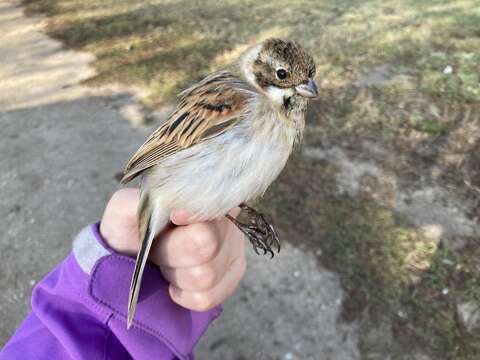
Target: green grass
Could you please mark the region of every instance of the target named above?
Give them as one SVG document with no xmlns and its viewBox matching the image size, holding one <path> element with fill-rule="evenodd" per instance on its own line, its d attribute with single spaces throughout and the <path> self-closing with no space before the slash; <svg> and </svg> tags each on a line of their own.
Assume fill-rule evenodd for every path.
<svg viewBox="0 0 480 360">
<path fill-rule="evenodd" d="M 93 86 L 114 82 L 141 87 L 145 94 L 143 100 L 148 107 L 155 107 L 171 103 L 178 92 L 207 73 L 225 66 L 249 46 L 271 36 L 287 36 L 298 40 L 313 51 L 317 62 L 321 98 L 310 110 L 306 140 L 313 144 L 322 142 L 322 137 L 344 140 L 368 137 L 381 141 L 402 140 L 403 134 L 416 133 L 425 141 L 448 143 L 452 133 L 465 124 L 480 122 L 480 7 L 477 0 L 444 1 L 436 0 L 363 0 L 277 1 L 229 0 L 225 1 L 163 0 L 136 1 L 120 0 L 25 0 L 28 13 L 44 12 L 49 16 L 48 32 L 67 46 L 95 54 L 97 75 L 86 82 Z M 387 320 L 394 334 L 394 341 L 387 346 L 385 357 L 404 359 L 418 350 L 428 353 L 434 359 L 477 359 L 480 351 L 478 337 L 464 332 L 456 317 L 456 304 L 463 301 L 480 302 L 480 269 L 478 262 L 479 251 L 473 244 L 461 251 L 446 250 L 441 244 L 426 237 L 404 219 L 371 199 L 337 194 L 335 181 L 336 167 L 329 162 L 308 160 L 296 155 L 261 205 L 275 211 L 274 216 L 285 239 L 314 252 L 321 248 L 318 262 L 341 275 L 342 284 L 348 295 L 342 312 L 345 321 L 362 319 L 366 312 L 376 325 Z M 362 351 L 366 358 L 377 345 L 365 336 L 362 340 Z M 446 168 L 445 174 L 455 177 L 456 185 L 463 183 L 459 168 Z M 475 155 L 476 146 L 458 139 L 458 147 Z M 399 149 L 400 155 L 413 156 L 414 149 Z M 480 186 L 476 177 L 470 177 L 473 185 Z M 450 74 L 443 73 L 447 65 L 453 69 Z M 418 169 L 410 169 L 411 174 L 418 174 Z M 447 296 L 441 292 L 449 288 Z"/>
</svg>

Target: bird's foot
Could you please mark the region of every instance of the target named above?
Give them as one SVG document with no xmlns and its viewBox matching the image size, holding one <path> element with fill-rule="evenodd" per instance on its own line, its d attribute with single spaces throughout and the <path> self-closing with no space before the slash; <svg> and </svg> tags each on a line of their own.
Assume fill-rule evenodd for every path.
<svg viewBox="0 0 480 360">
<path fill-rule="evenodd" d="M 226 215 L 228 219 L 234 223 L 245 235 L 249 240 L 253 246 L 255 252 L 259 255 L 261 250 L 264 255 L 269 254 L 273 259 L 274 253 L 271 247 L 275 246 L 278 254 L 280 250 L 280 244 L 278 236 L 272 225 L 268 223 L 263 214 L 252 208 L 242 203 L 240 207 L 248 219 L 248 223 L 243 223 L 229 215 Z"/>
</svg>

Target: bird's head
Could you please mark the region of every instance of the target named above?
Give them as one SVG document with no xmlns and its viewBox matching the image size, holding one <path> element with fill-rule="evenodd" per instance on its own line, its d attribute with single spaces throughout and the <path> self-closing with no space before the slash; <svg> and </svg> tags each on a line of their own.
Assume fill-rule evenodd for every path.
<svg viewBox="0 0 480 360">
<path fill-rule="evenodd" d="M 265 93 L 270 100 L 280 104 L 293 95 L 298 95 L 305 98 L 313 98 L 318 96 L 318 91 L 317 86 L 314 80 L 316 69 L 313 58 L 310 53 L 297 43 L 293 41 L 281 39 L 268 39 L 262 43 L 248 50 L 242 58 L 240 64 L 245 76 L 250 83 Z"/>
</svg>

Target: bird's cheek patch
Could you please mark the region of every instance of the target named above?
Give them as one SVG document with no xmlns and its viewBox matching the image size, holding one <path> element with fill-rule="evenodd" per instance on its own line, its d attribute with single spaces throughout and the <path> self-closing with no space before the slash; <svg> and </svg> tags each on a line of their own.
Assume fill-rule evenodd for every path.
<svg viewBox="0 0 480 360">
<path fill-rule="evenodd" d="M 276 104 L 281 105 L 285 104 L 284 103 L 284 99 L 289 97 L 293 95 L 294 91 L 290 88 L 281 88 L 274 86 L 269 86 L 266 91 L 268 96 L 270 100 Z"/>
</svg>

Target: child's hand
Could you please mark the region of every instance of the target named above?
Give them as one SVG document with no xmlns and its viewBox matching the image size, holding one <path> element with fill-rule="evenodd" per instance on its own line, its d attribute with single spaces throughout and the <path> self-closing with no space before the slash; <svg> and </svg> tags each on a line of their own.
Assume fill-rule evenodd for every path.
<svg viewBox="0 0 480 360">
<path fill-rule="evenodd" d="M 193 223 L 187 219 L 191 215 L 181 210 L 174 210 L 171 215 L 171 220 L 176 226 L 167 227 L 157 238 L 152 246 L 149 259 L 159 266 L 163 275 L 170 283 L 170 294 L 173 301 L 186 308 L 197 311 L 206 311 L 223 302 L 233 293 L 238 286 L 246 270 L 245 243 L 243 234 L 225 217 L 213 221 Z M 121 189 L 114 194 L 106 207 L 100 227 L 100 232 L 111 248 L 119 252 L 134 256 L 138 250 L 140 244 L 137 227 L 136 211 L 139 200 L 139 191 L 135 189 Z M 239 212 L 239 208 L 232 210 L 231 214 L 236 216 Z"/>
</svg>

